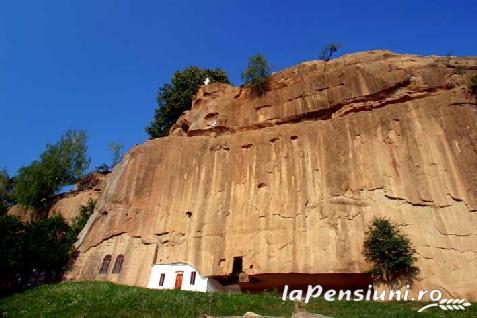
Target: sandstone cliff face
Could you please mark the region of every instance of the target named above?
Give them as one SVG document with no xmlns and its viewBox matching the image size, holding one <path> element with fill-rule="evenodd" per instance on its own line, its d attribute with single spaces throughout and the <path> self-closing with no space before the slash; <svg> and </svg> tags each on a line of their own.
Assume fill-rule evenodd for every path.
<svg viewBox="0 0 477 318">
<path fill-rule="evenodd" d="M 104 279 L 145 286 L 153 263 L 187 262 L 197 267 L 202 275 L 224 275 L 231 272 L 233 257 L 243 256 L 243 270 L 248 274 L 275 273 L 357 273 L 366 271 L 368 267 L 361 254 L 365 230 L 373 216 L 386 216 L 398 223 L 409 236 L 418 252 L 421 277 L 414 288 L 439 288 L 454 296 L 477 298 L 477 111 L 475 100 L 465 88 L 477 68 L 477 58 L 445 58 L 395 54 L 387 51 L 376 51 L 348 55 L 329 62 L 310 61 L 272 75 L 270 90 L 265 96 L 252 98 L 245 89 L 215 83 L 201 88 L 190 111 L 180 118 L 168 137 L 153 140 L 132 149 L 113 172 L 95 213 L 80 239 L 80 255 L 69 277 L 75 279 Z M 105 254 L 126 255 L 122 273 L 103 276 L 96 273 Z"/>
</svg>

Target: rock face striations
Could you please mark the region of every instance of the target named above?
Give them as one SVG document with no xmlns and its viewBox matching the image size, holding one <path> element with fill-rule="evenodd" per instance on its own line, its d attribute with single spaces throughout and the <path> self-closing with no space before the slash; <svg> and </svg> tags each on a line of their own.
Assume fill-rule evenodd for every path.
<svg viewBox="0 0 477 318">
<path fill-rule="evenodd" d="M 467 83 L 477 72 L 477 58 L 424 57 L 398 54 L 386 51 L 374 51 L 343 56 L 330 62 L 310 61 L 273 74 L 267 93 L 261 97 L 251 97 L 246 89 L 217 83 L 201 87 L 190 110 L 179 119 L 168 137 L 153 140 L 132 149 L 113 171 L 95 212 L 78 241 L 80 254 L 69 275 L 70 279 L 106 279 L 132 285 L 147 286 L 152 264 L 183 262 L 194 265 L 202 276 L 225 276 L 232 272 L 234 258 L 241 257 L 242 272 L 248 275 L 279 273 L 346 274 L 366 272 L 369 266 L 362 257 L 362 246 L 367 225 L 374 216 L 385 216 L 398 223 L 416 248 L 421 275 L 413 288 L 438 289 L 455 297 L 477 298 L 477 108 L 475 98 L 467 91 Z M 121 273 L 98 274 L 104 255 L 125 255 Z"/>
</svg>

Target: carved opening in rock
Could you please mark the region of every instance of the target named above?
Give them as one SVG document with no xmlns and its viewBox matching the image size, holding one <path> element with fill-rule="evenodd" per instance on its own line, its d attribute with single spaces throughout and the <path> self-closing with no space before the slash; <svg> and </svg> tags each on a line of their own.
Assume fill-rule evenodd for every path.
<svg viewBox="0 0 477 318">
<path fill-rule="evenodd" d="M 242 145 L 242 148 L 247 149 L 251 148 L 253 145 L 254 144 L 245 144 L 247 145 Z"/>
<path fill-rule="evenodd" d="M 118 255 L 116 258 L 116 259 L 112 272 L 113 274 L 117 274 L 121 272 L 123 263 L 124 261 L 124 256 L 122 255 Z"/>
<path fill-rule="evenodd" d="M 184 213 L 186 214 L 188 218 L 191 218 L 192 216 L 192 212 L 188 211 Z"/>
<path fill-rule="evenodd" d="M 220 266 L 222 262 L 225 262 L 225 259 L 223 258 L 221 258 L 218 263 L 219 265 Z"/>
<path fill-rule="evenodd" d="M 219 114 L 216 112 L 212 112 L 214 113 L 209 113 L 205 115 L 204 119 L 210 119 L 215 117 Z"/>
<path fill-rule="evenodd" d="M 291 136 L 290 139 L 293 140 L 297 140 L 298 138 L 298 136 Z"/>
<path fill-rule="evenodd" d="M 273 143 L 279 140 L 279 138 L 277 137 L 273 138 L 269 141 L 272 143 Z"/>
<path fill-rule="evenodd" d="M 324 291 L 332 289 L 339 290 L 350 290 L 352 291 L 358 289 L 368 290 L 368 286 L 372 283 L 372 277 L 367 273 L 333 273 L 329 274 L 319 273 L 312 274 L 308 273 L 263 273 L 265 274 L 248 275 L 248 281 L 239 282 L 240 288 L 242 292 L 261 292 L 267 290 L 277 290 L 282 293 L 285 285 L 288 285 L 290 289 L 300 289 L 306 291 L 309 284 L 310 285 L 321 285 Z M 222 277 L 215 277 L 220 282 L 224 281 Z"/>
<path fill-rule="evenodd" d="M 106 255 L 103 259 L 99 272 L 99 274 L 107 274 L 109 269 L 109 267 L 112 257 L 112 255 Z"/>
<path fill-rule="evenodd" d="M 264 187 L 268 184 L 261 182 L 263 183 L 259 183 L 257 186 L 258 189 L 259 187 L 259 189 Z"/>
<path fill-rule="evenodd" d="M 253 265 L 251 265 L 250 264 L 249 269 L 253 269 Z"/>
<path fill-rule="evenodd" d="M 239 257 L 234 257 L 233 259 L 232 274 L 238 275 L 239 274 L 243 272 L 243 259 L 240 255 Z"/>
<path fill-rule="evenodd" d="M 101 213 L 104 215 L 107 215 L 109 213 L 105 210 L 104 209 Z"/>
<path fill-rule="evenodd" d="M 190 127 L 188 123 L 182 123 L 181 128 L 185 133 L 188 133 Z"/>
</svg>

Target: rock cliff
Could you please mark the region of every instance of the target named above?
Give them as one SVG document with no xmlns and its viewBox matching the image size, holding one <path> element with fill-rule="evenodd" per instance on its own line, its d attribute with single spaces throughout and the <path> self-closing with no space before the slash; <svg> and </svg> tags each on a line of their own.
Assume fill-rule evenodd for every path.
<svg viewBox="0 0 477 318">
<path fill-rule="evenodd" d="M 374 216 L 386 216 L 398 223 L 417 249 L 421 274 L 414 288 L 439 289 L 453 296 L 477 298 L 477 108 L 475 99 L 465 88 L 471 76 L 477 73 L 477 58 L 426 57 L 396 54 L 388 51 L 374 51 L 347 55 L 329 62 L 310 61 L 273 74 L 268 91 L 263 97 L 251 97 L 247 89 L 221 84 L 211 84 L 200 89 L 190 110 L 180 118 L 168 137 L 153 140 L 132 149 L 114 170 L 96 210 L 79 240 L 80 255 L 69 277 L 73 279 L 105 279 L 146 287 L 152 263 L 184 262 L 192 264 L 205 276 L 228 275 L 231 271 L 234 257 L 243 257 L 243 271 L 249 275 L 273 273 L 313 273 L 340 274 L 364 272 L 369 268 L 361 255 L 365 229 Z M 97 274 L 105 254 L 126 256 L 121 274 Z"/>
<path fill-rule="evenodd" d="M 46 216 L 51 217 L 57 214 L 62 215 L 65 220 L 69 223 L 77 216 L 78 216 L 82 205 L 86 205 L 89 200 L 97 200 L 101 195 L 106 183 L 106 174 L 93 173 L 87 176 L 88 183 L 81 182 L 76 185 L 76 189 L 55 196 L 51 205 L 43 214 L 32 208 L 26 208 L 19 205 L 12 206 L 8 211 L 8 215 L 16 216 L 24 222 L 28 222 L 39 219 Z"/>
</svg>

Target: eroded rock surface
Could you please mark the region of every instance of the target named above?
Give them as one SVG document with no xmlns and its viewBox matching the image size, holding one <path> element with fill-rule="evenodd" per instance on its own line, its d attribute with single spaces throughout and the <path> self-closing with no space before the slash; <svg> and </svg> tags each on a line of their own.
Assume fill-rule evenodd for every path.
<svg viewBox="0 0 477 318">
<path fill-rule="evenodd" d="M 190 110 L 180 118 L 168 137 L 153 140 L 132 149 L 113 171 L 103 196 L 80 241 L 80 254 L 70 279 L 108 279 L 128 284 L 146 286 L 152 263 L 187 262 L 197 267 L 203 276 L 230 274 L 233 257 L 242 255 L 244 271 L 248 274 L 271 273 L 354 273 L 367 271 L 368 266 L 361 255 L 365 229 L 374 216 L 386 216 L 397 222 L 410 238 L 418 252 L 421 278 L 413 288 L 440 289 L 455 297 L 477 298 L 477 111 L 475 99 L 465 88 L 471 76 L 477 73 L 477 58 L 422 57 L 396 54 L 386 51 L 374 51 L 348 55 L 329 62 L 310 61 L 274 74 L 268 91 L 264 97 L 251 97 L 246 89 L 220 84 L 212 84 L 201 88 Z M 101 259 L 107 254 L 125 254 L 124 269 L 120 274 L 98 275 Z"/>
</svg>

